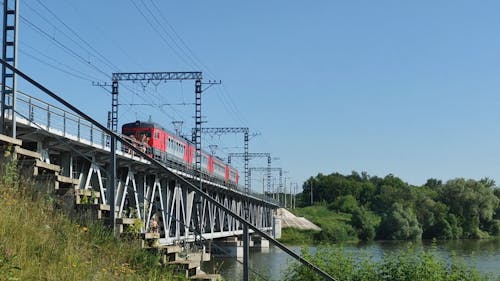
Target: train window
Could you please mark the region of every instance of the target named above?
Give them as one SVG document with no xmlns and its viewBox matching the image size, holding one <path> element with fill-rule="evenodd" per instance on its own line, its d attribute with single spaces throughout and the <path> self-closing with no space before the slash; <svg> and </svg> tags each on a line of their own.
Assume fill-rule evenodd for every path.
<svg viewBox="0 0 500 281">
<path fill-rule="evenodd" d="M 157 130 L 155 133 L 155 139 L 159 139 L 159 133 Z"/>
<path fill-rule="evenodd" d="M 216 173 L 221 174 L 225 174 L 225 167 L 222 165 L 218 163 L 214 163 L 214 168 Z"/>
</svg>

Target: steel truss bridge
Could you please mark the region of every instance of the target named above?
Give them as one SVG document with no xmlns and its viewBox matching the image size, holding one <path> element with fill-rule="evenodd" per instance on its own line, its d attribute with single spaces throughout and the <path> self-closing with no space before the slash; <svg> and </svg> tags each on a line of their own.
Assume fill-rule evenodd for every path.
<svg viewBox="0 0 500 281">
<path fill-rule="evenodd" d="M 59 188 L 70 186 L 76 194 L 86 195 L 94 201 L 90 203 L 96 207 L 101 218 L 112 209 L 111 204 L 115 204 L 116 220 L 122 230 L 137 219 L 141 219 L 141 232 L 151 234 L 151 221 L 156 220 L 159 226 L 159 245 L 172 245 L 181 241 L 188 242 L 194 241 L 199 233 L 205 239 L 214 239 L 242 235 L 242 224 L 232 216 L 198 194 L 187 185 L 156 167 L 147 159 L 139 156 L 128 147 L 119 143 L 116 148 L 117 164 L 117 186 L 115 200 L 111 202 L 109 189 L 110 149 L 110 136 L 99 128 L 74 113 L 23 93 L 16 94 L 16 111 L 17 139 L 23 140 L 19 151 L 35 156 L 35 166 L 41 169 L 53 170 L 60 181 Z M 229 187 L 219 180 L 203 175 L 202 179 L 204 191 L 225 207 L 241 217 L 245 217 L 244 206 L 248 206 L 248 221 L 261 230 L 271 233 L 273 226 L 273 213 L 278 206 L 275 201 L 260 194 L 248 194 L 238 187 Z M 199 172 L 173 160 L 167 165 L 173 172 L 194 184 L 199 185 Z M 12 115 L 5 118 L 11 121 Z"/>
</svg>

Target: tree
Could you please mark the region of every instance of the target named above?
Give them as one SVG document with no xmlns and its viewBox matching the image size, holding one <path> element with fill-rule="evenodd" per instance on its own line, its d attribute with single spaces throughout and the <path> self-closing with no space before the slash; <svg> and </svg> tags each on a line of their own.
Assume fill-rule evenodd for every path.
<svg viewBox="0 0 500 281">
<path fill-rule="evenodd" d="M 351 195 L 344 195 L 346 196 L 341 196 L 337 198 L 336 198 L 334 202 L 328 205 L 328 209 L 340 211 L 346 213 L 352 213 L 355 209 L 359 209 L 358 203 L 355 197 Z"/>
<path fill-rule="evenodd" d="M 488 229 L 481 229 L 481 225 L 485 226 L 490 224 L 498 207 L 499 200 L 495 195 L 491 187 L 491 181 L 487 180 L 483 181 L 466 180 L 462 178 L 458 178 L 447 182 L 440 191 L 440 200 L 449 207 L 449 211 L 455 215 L 463 229 L 463 234 L 464 238 L 481 238 L 485 235 L 484 231 L 488 231 Z"/>
<path fill-rule="evenodd" d="M 375 216 L 368 213 L 365 209 L 361 207 L 362 208 L 357 208 L 353 211 L 351 219 L 351 224 L 356 230 L 358 234 L 358 239 L 366 241 L 374 239 L 376 233 L 376 229 L 377 221 Z"/>
<path fill-rule="evenodd" d="M 379 239 L 400 240 L 416 239 L 420 239 L 422 235 L 422 230 L 419 225 L 417 219 L 415 215 L 410 209 L 404 208 L 402 204 L 394 203 L 391 208 L 387 215 L 383 217 L 382 221 L 379 226 L 377 236 Z"/>
<path fill-rule="evenodd" d="M 426 187 L 432 188 L 433 189 L 438 188 L 442 186 L 442 181 L 434 178 L 429 178 L 424 185 Z"/>
</svg>

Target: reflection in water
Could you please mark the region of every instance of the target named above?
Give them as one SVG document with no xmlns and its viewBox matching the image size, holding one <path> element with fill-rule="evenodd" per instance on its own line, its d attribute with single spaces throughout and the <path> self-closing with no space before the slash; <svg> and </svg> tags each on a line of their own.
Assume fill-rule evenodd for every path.
<svg viewBox="0 0 500 281">
<path fill-rule="evenodd" d="M 261 275 L 265 277 L 265 280 L 279 280 L 281 276 L 281 273 L 285 271 L 292 260 L 288 255 L 277 248 L 271 246 L 270 248 L 262 251 L 260 249 L 252 248 L 250 250 L 250 262 L 249 266 L 250 270 L 250 276 L 257 275 Z M 203 270 L 207 272 L 214 273 L 213 269 L 219 269 L 218 273 L 222 275 L 227 280 L 242 280 L 243 269 L 243 265 L 234 258 L 214 258 L 209 262 L 205 262 L 203 265 Z M 300 247 L 294 246 L 291 248 L 295 251 L 300 251 Z"/>
<path fill-rule="evenodd" d="M 451 262 L 453 257 L 457 258 L 467 264 L 476 267 L 480 272 L 487 273 L 491 273 L 495 276 L 500 277 L 500 238 L 495 239 L 483 240 L 469 240 L 439 241 L 434 244 L 429 241 L 410 242 L 394 241 L 381 241 L 365 243 L 349 244 L 337 245 L 349 252 L 360 253 L 373 257 L 374 260 L 380 260 L 383 255 L 405 249 L 409 246 L 414 246 L 416 250 L 433 250 L 438 255 Z M 281 280 L 283 272 L 287 270 L 288 264 L 294 260 L 279 249 L 271 246 L 268 250 L 250 249 L 250 269 L 261 275 L 265 276 L 265 280 Z M 204 263 L 203 268 L 206 272 L 218 272 L 227 280 L 242 280 L 243 265 L 234 258 L 213 258 L 212 261 Z M 290 246 L 292 250 L 298 253 L 300 252 L 300 246 Z M 313 252 L 316 247 L 309 247 Z"/>
</svg>

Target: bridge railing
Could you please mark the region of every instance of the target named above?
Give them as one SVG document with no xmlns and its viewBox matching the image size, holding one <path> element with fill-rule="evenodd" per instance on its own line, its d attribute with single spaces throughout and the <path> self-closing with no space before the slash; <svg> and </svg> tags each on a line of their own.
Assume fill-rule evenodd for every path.
<svg viewBox="0 0 500 281">
<path fill-rule="evenodd" d="M 109 147 L 108 140 L 108 135 L 101 130 L 97 128 L 89 122 L 75 114 L 53 105 L 34 97 L 18 92 L 16 102 L 16 110 L 18 117 L 26 122 L 30 125 L 35 124 L 43 129 L 67 138 L 73 139 L 77 141 L 90 144 L 94 146 L 104 148 Z"/>
</svg>

